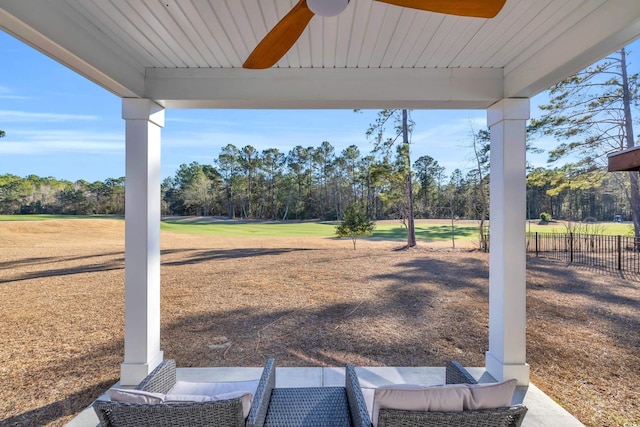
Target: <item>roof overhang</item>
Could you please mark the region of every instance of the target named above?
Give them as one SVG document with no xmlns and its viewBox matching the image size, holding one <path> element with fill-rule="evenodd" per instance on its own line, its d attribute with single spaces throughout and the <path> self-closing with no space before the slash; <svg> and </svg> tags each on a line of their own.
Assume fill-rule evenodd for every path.
<svg viewBox="0 0 640 427">
<path fill-rule="evenodd" d="M 609 154 L 608 159 L 608 172 L 625 171 L 640 171 L 640 147 L 635 147 L 633 148 Z"/>
</svg>

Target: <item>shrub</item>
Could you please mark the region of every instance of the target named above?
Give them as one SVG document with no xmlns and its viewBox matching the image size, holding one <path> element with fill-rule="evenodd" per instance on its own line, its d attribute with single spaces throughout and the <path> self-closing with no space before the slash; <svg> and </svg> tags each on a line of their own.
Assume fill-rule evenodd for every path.
<svg viewBox="0 0 640 427">
<path fill-rule="evenodd" d="M 541 221 L 546 223 L 551 221 L 551 216 L 549 213 L 545 212 L 541 212 L 540 215 L 540 219 Z"/>
<path fill-rule="evenodd" d="M 371 235 L 375 227 L 375 223 L 369 220 L 362 206 L 358 204 L 353 204 L 348 206 L 344 213 L 343 222 L 336 227 L 336 235 L 339 237 L 351 237 L 353 243 L 354 251 L 356 248 L 356 241 L 359 235 Z"/>
</svg>

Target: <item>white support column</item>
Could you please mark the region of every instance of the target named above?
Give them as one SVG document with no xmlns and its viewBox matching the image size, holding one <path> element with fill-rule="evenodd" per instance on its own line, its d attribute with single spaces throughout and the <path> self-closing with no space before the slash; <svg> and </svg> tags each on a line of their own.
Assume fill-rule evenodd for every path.
<svg viewBox="0 0 640 427">
<path fill-rule="evenodd" d="M 164 355 L 160 349 L 160 170 L 160 157 L 161 129 L 164 125 L 164 109 L 153 101 L 146 99 L 131 98 L 122 100 L 122 116 L 126 123 L 125 244 L 125 325 L 124 362 L 121 366 L 121 385 L 136 385 L 162 361 Z"/>
<path fill-rule="evenodd" d="M 527 385 L 529 381 L 529 366 L 526 362 L 526 250 L 525 229 L 526 211 L 526 122 L 530 114 L 530 99 L 504 99 L 488 108 L 487 116 L 491 134 L 490 165 L 490 276 L 489 299 L 489 350 L 486 354 L 486 367 L 488 372 L 499 381 L 517 377 L 519 385 Z"/>
</svg>

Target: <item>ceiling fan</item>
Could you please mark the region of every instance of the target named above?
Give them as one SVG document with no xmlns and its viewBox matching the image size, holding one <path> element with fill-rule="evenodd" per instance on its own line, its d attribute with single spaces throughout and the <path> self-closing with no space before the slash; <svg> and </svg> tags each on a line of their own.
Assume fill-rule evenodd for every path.
<svg viewBox="0 0 640 427">
<path fill-rule="evenodd" d="M 243 64 L 243 68 L 252 69 L 263 69 L 271 67 L 280 60 L 295 43 L 315 15 L 324 16 L 336 16 L 345 10 L 350 0 L 299 0 L 290 12 L 281 19 L 261 41 Z M 394 5 L 426 11 L 470 17 L 491 18 L 497 15 L 505 4 L 506 0 L 375 0 Z"/>
</svg>

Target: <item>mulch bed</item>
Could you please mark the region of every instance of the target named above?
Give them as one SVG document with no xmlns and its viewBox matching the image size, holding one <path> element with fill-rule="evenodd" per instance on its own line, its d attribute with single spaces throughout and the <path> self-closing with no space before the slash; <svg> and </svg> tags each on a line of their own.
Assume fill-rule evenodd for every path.
<svg viewBox="0 0 640 427">
<path fill-rule="evenodd" d="M 355 252 L 350 241 L 322 238 L 227 238 L 162 232 L 162 343 L 165 357 L 176 359 L 179 366 L 261 366 L 266 358 L 275 357 L 279 366 L 343 366 L 348 363 L 371 366 L 441 366 L 453 358 L 468 366 L 483 366 L 488 343 L 488 254 L 426 243 L 413 250 L 397 250 L 401 242 L 359 241 Z M 0 420 L 0 426 L 62 426 L 117 380 L 123 355 L 124 222 L 98 219 L 4 223 L 0 228 Z M 628 426 L 640 420 L 640 310 L 640 279 L 536 259 L 528 260 L 528 358 L 533 382 L 588 426 Z"/>
</svg>

